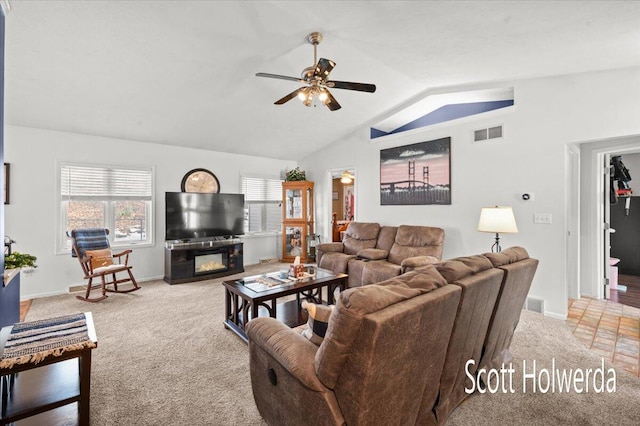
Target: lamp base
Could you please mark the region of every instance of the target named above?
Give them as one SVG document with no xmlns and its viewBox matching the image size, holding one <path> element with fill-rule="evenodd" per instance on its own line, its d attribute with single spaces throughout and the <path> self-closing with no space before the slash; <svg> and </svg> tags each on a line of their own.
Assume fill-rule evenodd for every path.
<svg viewBox="0 0 640 426">
<path fill-rule="evenodd" d="M 496 233 L 495 236 L 495 243 L 492 245 L 491 250 L 493 252 L 497 253 L 501 252 L 501 247 L 499 242 L 500 240 L 499 233 Z"/>
</svg>

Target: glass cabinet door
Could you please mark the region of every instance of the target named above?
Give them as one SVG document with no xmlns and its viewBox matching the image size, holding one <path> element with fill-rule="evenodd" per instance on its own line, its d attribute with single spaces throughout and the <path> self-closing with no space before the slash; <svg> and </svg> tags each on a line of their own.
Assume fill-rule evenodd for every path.
<svg viewBox="0 0 640 426">
<path fill-rule="evenodd" d="M 302 190 L 298 189 L 286 189 L 286 219 L 303 219 L 303 214 L 302 207 L 303 201 L 302 197 L 303 193 Z"/>
<path fill-rule="evenodd" d="M 285 252 L 287 256 L 295 257 L 296 256 L 303 256 L 303 252 L 305 249 L 303 244 L 305 243 L 303 236 L 303 226 L 287 226 L 285 229 L 286 234 L 285 239 Z"/>
</svg>

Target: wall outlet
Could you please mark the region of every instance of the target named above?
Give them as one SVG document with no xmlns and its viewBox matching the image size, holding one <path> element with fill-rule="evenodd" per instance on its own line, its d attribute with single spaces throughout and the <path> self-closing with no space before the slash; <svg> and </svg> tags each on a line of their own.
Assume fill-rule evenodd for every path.
<svg viewBox="0 0 640 426">
<path fill-rule="evenodd" d="M 539 213 L 535 213 L 534 216 L 534 223 L 539 224 L 551 224 L 552 222 L 552 214 Z"/>
</svg>

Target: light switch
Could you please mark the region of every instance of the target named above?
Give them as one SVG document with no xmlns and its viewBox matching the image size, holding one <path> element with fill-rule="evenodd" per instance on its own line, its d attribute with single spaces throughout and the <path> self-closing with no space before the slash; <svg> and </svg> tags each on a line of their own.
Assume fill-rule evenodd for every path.
<svg viewBox="0 0 640 426">
<path fill-rule="evenodd" d="M 534 223 L 539 224 L 551 224 L 552 222 L 552 214 L 540 213 L 535 213 L 534 216 Z"/>
</svg>

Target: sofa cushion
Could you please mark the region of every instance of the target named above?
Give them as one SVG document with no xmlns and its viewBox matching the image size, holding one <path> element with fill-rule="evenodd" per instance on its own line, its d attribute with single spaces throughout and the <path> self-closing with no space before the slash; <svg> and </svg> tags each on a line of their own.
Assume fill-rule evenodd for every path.
<svg viewBox="0 0 640 426">
<path fill-rule="evenodd" d="M 328 326 L 330 316 L 333 310 L 333 305 L 329 305 L 317 304 L 306 301 L 303 301 L 301 307 L 308 311 L 308 317 L 307 326 L 302 330 L 301 334 L 315 344 L 320 345 L 324 339 Z"/>
<path fill-rule="evenodd" d="M 347 267 L 349 260 L 356 258 L 355 254 L 350 255 L 343 253 L 329 252 L 324 254 L 320 260 L 319 267 L 325 269 L 332 271 L 334 273 L 347 273 Z"/>
<path fill-rule="evenodd" d="M 394 243 L 390 250 L 388 261 L 400 265 L 403 260 L 410 257 L 429 255 L 441 259 L 444 240 L 444 230 L 436 227 L 402 225 L 398 227 Z"/>
<path fill-rule="evenodd" d="M 401 267 L 401 273 L 403 273 L 420 268 L 432 265 L 439 262 L 439 259 L 433 256 L 414 256 L 416 257 L 411 257 L 403 260 L 400 265 Z"/>
<path fill-rule="evenodd" d="M 520 261 L 529 258 L 528 252 L 522 247 L 516 246 L 505 249 L 501 252 L 497 253 L 485 253 L 484 256 L 488 258 L 492 263 L 494 267 L 498 267 Z"/>
<path fill-rule="evenodd" d="M 315 368 L 319 378 L 328 388 L 334 388 L 343 366 L 352 351 L 352 345 L 360 330 L 360 326 L 365 315 L 384 309 L 392 305 L 431 291 L 446 285 L 446 281 L 434 270 L 425 272 L 414 271 L 386 282 L 349 289 L 341 293 L 330 318 L 327 332 L 324 340 L 320 346 L 315 358 Z"/>
<path fill-rule="evenodd" d="M 485 257 L 481 255 L 473 255 L 475 256 L 461 257 L 449 260 L 436 264 L 435 267 L 446 280 L 446 281 L 451 283 L 466 277 L 491 268 L 493 267 L 492 263 Z"/>
<path fill-rule="evenodd" d="M 388 255 L 388 251 L 381 249 L 372 248 L 368 249 L 361 250 L 357 253 L 357 257 L 372 260 L 377 260 L 386 259 Z"/>
<path fill-rule="evenodd" d="M 398 227 L 394 226 L 381 226 L 376 244 L 376 248 L 385 250 L 390 251 L 392 247 L 395 242 L 396 235 L 397 233 Z"/>
<path fill-rule="evenodd" d="M 351 222 L 346 231 L 343 239 L 344 253 L 351 255 L 356 255 L 360 250 L 370 248 L 375 248 L 380 227 L 379 223 Z"/>
<path fill-rule="evenodd" d="M 399 286 L 388 286 L 371 285 L 350 289 L 342 292 L 330 317 L 327 333 L 315 356 L 315 368 L 319 378 L 326 387 L 334 388 L 344 364 L 350 353 L 352 345 L 359 331 L 363 317 L 367 314 L 384 308 L 391 305 L 411 298 L 423 292 L 419 289 Z"/>
<path fill-rule="evenodd" d="M 403 285 L 412 288 L 419 288 L 430 291 L 443 286 L 447 285 L 447 282 L 434 266 L 425 267 L 419 270 L 410 271 L 406 273 L 386 280 L 377 284 L 382 286 L 397 285 Z"/>
<path fill-rule="evenodd" d="M 365 262 L 361 278 L 362 285 L 379 283 L 386 280 L 397 276 L 401 274 L 401 266 L 384 260 L 379 261 L 375 261 Z"/>
</svg>

